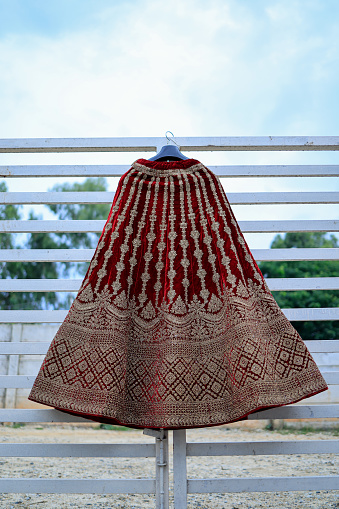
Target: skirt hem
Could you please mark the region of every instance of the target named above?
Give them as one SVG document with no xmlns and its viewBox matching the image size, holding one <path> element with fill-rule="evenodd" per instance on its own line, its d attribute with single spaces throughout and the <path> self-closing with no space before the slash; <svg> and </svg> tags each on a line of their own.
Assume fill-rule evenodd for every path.
<svg viewBox="0 0 339 509">
<path fill-rule="evenodd" d="M 208 423 L 192 425 L 174 426 L 153 426 L 123 422 L 115 418 L 105 416 L 70 410 L 53 406 L 55 409 L 68 414 L 73 415 L 104 424 L 108 424 L 129 427 L 135 429 L 164 429 L 168 430 L 189 429 L 209 427 L 225 425 L 245 420 L 247 420 L 249 415 L 255 413 L 296 403 L 304 399 L 311 397 L 329 389 L 327 386 L 316 390 L 316 391 L 305 396 L 304 395 L 297 399 L 284 403 L 269 405 L 258 406 L 250 410 L 236 419 L 213 423 Z M 37 401 L 30 398 L 33 401 Z"/>
</svg>

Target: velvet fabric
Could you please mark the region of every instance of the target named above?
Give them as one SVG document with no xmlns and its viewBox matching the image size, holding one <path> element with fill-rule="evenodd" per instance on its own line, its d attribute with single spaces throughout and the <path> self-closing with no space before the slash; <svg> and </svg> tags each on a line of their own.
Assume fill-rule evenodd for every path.
<svg viewBox="0 0 339 509">
<path fill-rule="evenodd" d="M 305 344 L 275 302 L 238 226 L 219 178 L 196 159 L 166 162 L 138 159 L 120 179 L 108 218 L 80 290 L 65 319 L 52 342 L 29 396 L 31 400 L 100 422 L 120 424 L 132 427 L 161 428 L 171 429 L 209 426 L 237 421 L 256 411 L 295 402 L 327 389 L 326 384 Z"/>
</svg>

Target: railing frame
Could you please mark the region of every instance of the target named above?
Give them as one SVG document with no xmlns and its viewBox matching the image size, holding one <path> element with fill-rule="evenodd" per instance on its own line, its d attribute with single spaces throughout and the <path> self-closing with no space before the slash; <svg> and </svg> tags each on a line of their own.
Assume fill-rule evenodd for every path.
<svg viewBox="0 0 339 509">
<path fill-rule="evenodd" d="M 154 493 L 156 497 L 156 509 L 169 509 L 169 465 L 168 432 L 163 430 L 144 430 L 155 439 L 155 444 L 123 444 L 92 448 L 91 444 L 63 444 L 56 447 L 50 444 L 0 444 L 0 455 L 25 457 L 39 453 L 46 456 L 92 457 L 99 454 L 103 457 L 155 457 L 155 479 L 96 480 L 48 479 L 1 479 L 0 486 L 3 492 L 86 493 Z M 278 443 L 212 443 L 200 444 L 186 443 L 186 430 L 174 430 L 173 435 L 174 509 L 186 509 L 188 493 L 259 491 L 337 489 L 339 476 L 281 478 L 203 479 L 187 479 L 186 458 L 191 456 L 267 454 L 318 453 L 338 452 L 338 444 L 331 440 L 302 443 L 284 442 L 284 449 Z M 182 151 L 339 151 L 339 137 L 319 137 L 185 137 L 175 139 Z M 81 152 L 155 152 L 165 143 L 164 138 L 72 138 L 66 139 L 14 139 L 0 140 L 0 153 Z M 328 177 L 339 176 L 339 165 L 221 165 L 208 167 L 219 177 L 251 178 L 256 177 Z M 0 166 L 0 178 L 69 177 L 111 176 L 119 177 L 130 168 L 126 165 L 18 165 Z M 0 354 L 11 356 L 7 376 L 0 376 L 0 387 L 7 387 L 7 404 L 13 405 L 13 391 L 19 388 L 29 388 L 36 374 L 18 375 L 19 354 L 43 355 L 47 350 L 48 342 L 20 343 L 19 332 L 15 342 L 0 344 Z M 237 205 L 295 203 L 334 204 L 339 202 L 339 192 L 260 193 L 229 193 L 230 202 Z M 103 203 L 112 202 L 114 193 L 22 193 L 1 193 L 0 204 Z M 0 225 L 0 232 L 12 232 L 101 231 L 105 221 L 4 221 Z M 242 221 L 240 226 L 244 232 L 324 231 L 339 231 L 338 219 L 305 221 Z M 94 250 L 3 250 L 0 254 L 0 262 L 21 261 L 90 261 Z M 249 419 L 339 418 L 338 405 L 318 404 L 301 405 L 297 404 L 249 415 Z M 339 258 L 339 248 L 327 249 L 253 249 L 256 260 L 333 260 Z M 0 409 L 0 422 L 89 422 L 84 419 L 53 410 L 17 409 Z M 0 311 L 0 319 L 3 323 L 62 322 L 66 311 Z M 338 278 L 310 278 L 306 280 L 267 280 L 271 290 L 324 289 L 335 289 L 339 287 Z M 323 309 L 291 309 L 283 311 L 290 320 L 339 320 L 339 309 L 327 308 Z M 43 281 L 0 281 L 0 291 L 46 291 Z M 311 352 L 339 352 L 339 341 L 305 341 Z M 59 280 L 50 282 L 55 291 L 77 291 L 80 282 L 76 280 Z M 328 383 L 338 385 L 338 373 L 331 371 L 324 373 Z"/>
</svg>

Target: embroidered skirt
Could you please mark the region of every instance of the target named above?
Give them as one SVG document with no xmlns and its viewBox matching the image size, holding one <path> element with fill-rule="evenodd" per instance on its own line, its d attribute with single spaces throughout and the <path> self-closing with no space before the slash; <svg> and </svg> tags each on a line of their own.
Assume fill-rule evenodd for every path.
<svg viewBox="0 0 339 509">
<path fill-rule="evenodd" d="M 97 421 L 139 427 L 170 429 L 209 426 L 237 421 L 258 410 L 292 403 L 326 390 L 327 386 L 304 342 L 275 302 L 237 224 L 220 181 L 214 173 L 197 160 L 161 162 L 138 159 L 120 179 L 109 215 L 94 255 L 77 296 L 51 344 L 29 396 L 30 400 Z"/>
</svg>

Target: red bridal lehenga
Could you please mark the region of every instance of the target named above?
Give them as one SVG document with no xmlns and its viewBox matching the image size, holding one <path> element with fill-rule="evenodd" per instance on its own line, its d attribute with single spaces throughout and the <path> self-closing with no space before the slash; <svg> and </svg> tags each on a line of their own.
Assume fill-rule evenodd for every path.
<svg viewBox="0 0 339 509">
<path fill-rule="evenodd" d="M 263 409 L 292 403 L 326 390 L 327 386 L 304 342 L 275 302 L 236 222 L 219 178 L 199 161 L 192 159 L 168 162 L 138 159 L 120 179 L 108 219 L 78 294 L 51 344 L 28 399 L 74 414 L 105 423 L 121 424 L 132 427 L 174 429 L 218 425 L 243 419 L 251 413 Z"/>
</svg>

